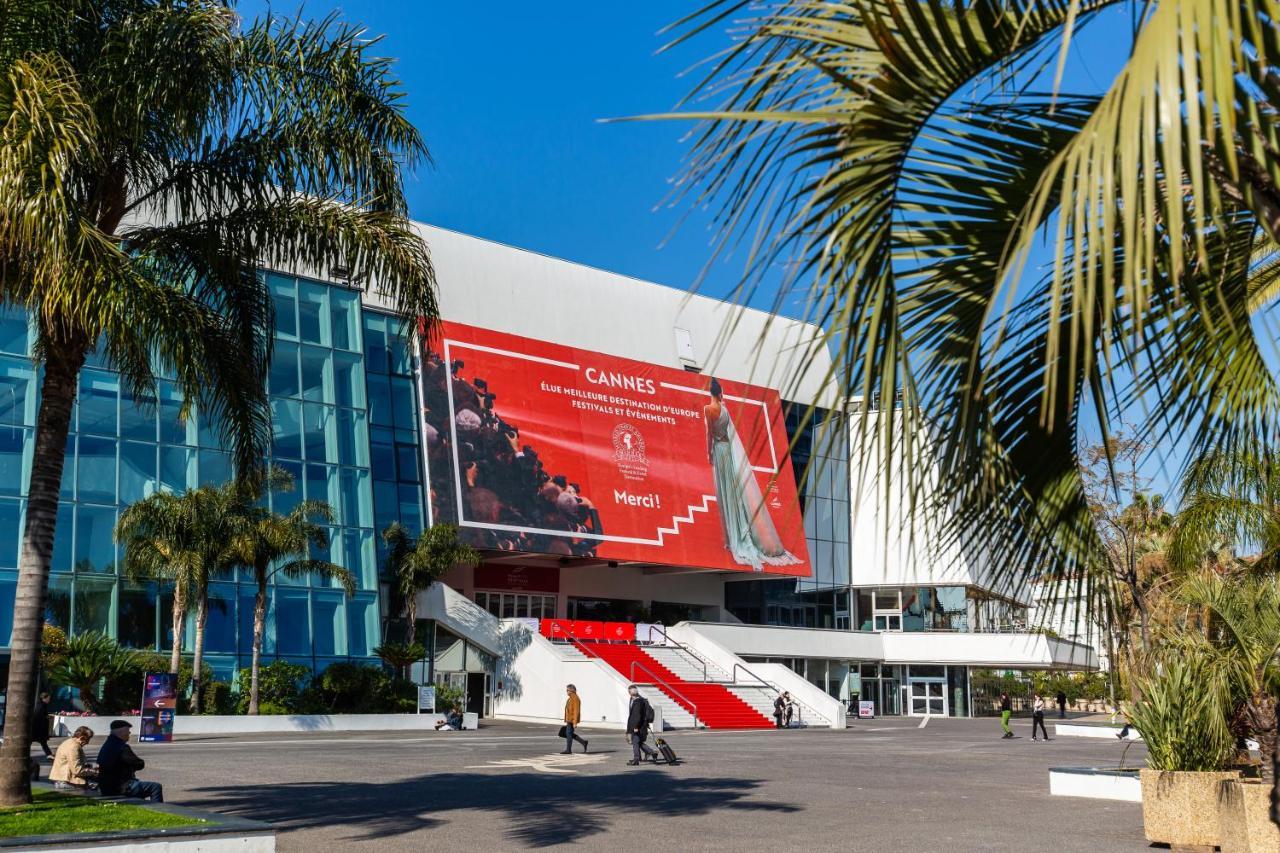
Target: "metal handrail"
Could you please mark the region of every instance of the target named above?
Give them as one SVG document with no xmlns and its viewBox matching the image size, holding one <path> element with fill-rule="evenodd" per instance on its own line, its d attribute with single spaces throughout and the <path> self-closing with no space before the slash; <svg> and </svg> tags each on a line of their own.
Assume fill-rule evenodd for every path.
<svg viewBox="0 0 1280 853">
<path fill-rule="evenodd" d="M 707 662 L 686 646 L 678 641 L 671 638 L 660 625 L 655 624 L 650 626 L 651 630 L 656 629 L 664 638 L 669 643 L 673 645 L 678 649 L 687 652 L 697 663 L 701 665 L 703 674 L 703 683 L 709 683 L 709 677 L 708 673 Z"/>
<path fill-rule="evenodd" d="M 732 674 L 733 684 L 737 685 L 737 670 L 741 669 L 760 683 L 754 686 L 761 686 L 780 692 L 784 692 L 780 686 L 773 682 L 767 680 L 752 671 L 742 663 L 735 662 Z M 797 716 L 800 722 L 803 723 L 803 711 L 807 706 L 796 697 L 792 697 L 792 704 L 798 709 Z M 813 710 L 814 715 L 820 719 L 827 719 L 822 715 Z M 744 686 L 752 686 L 754 685 L 740 685 Z"/>
<path fill-rule="evenodd" d="M 660 685 L 668 691 L 688 703 L 692 708 L 693 723 L 695 727 L 698 725 L 698 714 L 696 704 L 680 693 L 673 688 L 663 680 L 657 677 L 655 673 L 643 664 L 638 661 L 632 661 L 629 676 L 632 682 L 636 682 L 635 673 L 637 667 L 654 677 L 654 683 Z"/>
</svg>

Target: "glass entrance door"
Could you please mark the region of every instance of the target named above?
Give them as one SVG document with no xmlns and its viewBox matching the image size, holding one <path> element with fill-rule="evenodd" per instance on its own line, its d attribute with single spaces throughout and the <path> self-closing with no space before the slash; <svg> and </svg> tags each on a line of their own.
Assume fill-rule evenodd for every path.
<svg viewBox="0 0 1280 853">
<path fill-rule="evenodd" d="M 909 684 L 909 714 L 913 716 L 947 716 L 948 711 L 947 706 L 946 683 L 945 679 L 910 679 Z"/>
</svg>

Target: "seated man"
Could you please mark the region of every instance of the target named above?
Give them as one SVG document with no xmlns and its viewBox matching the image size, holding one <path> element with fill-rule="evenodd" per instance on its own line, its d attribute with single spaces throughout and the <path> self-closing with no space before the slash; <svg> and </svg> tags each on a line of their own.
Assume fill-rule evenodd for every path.
<svg viewBox="0 0 1280 853">
<path fill-rule="evenodd" d="M 437 722 L 435 725 L 436 730 L 446 727 L 452 730 L 461 730 L 463 721 L 461 705 L 454 705 L 447 714 L 445 719 Z"/>
<path fill-rule="evenodd" d="M 96 778 L 96 773 L 85 759 L 84 748 L 95 734 L 89 727 L 81 726 L 74 731 L 73 735 L 62 742 L 57 749 L 52 769 L 49 777 L 56 788 L 76 787 L 85 788 L 92 779 Z"/>
<path fill-rule="evenodd" d="M 145 762 L 136 756 L 128 744 L 131 734 L 131 723 L 124 720 L 115 720 L 110 725 L 110 735 L 101 748 L 97 758 L 100 791 L 105 796 L 126 796 L 163 803 L 163 789 L 159 783 L 139 781 L 135 773 L 145 767 Z"/>
</svg>

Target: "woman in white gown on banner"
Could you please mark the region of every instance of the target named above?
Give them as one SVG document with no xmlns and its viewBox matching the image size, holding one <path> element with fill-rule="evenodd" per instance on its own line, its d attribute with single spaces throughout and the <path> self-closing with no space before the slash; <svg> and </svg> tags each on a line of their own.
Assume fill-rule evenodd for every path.
<svg viewBox="0 0 1280 853">
<path fill-rule="evenodd" d="M 736 563 L 751 566 L 759 572 L 764 565 L 777 566 L 799 564 L 800 560 L 786 550 L 774 526 L 752 467 L 724 403 L 723 390 L 718 380 L 713 378 L 710 387 L 712 402 L 703 408 L 707 429 L 707 445 L 709 462 L 712 467 L 718 507 L 727 549 Z"/>
</svg>

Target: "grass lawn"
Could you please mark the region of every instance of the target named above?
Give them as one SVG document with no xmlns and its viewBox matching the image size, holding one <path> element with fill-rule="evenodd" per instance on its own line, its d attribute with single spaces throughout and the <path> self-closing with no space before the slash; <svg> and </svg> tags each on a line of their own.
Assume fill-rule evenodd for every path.
<svg viewBox="0 0 1280 853">
<path fill-rule="evenodd" d="M 203 822 L 195 819 L 164 813 L 138 806 L 54 792 L 39 791 L 34 793 L 34 802 L 29 805 L 0 809 L 0 837 L 11 837 L 37 835 L 178 827 Z"/>
</svg>

